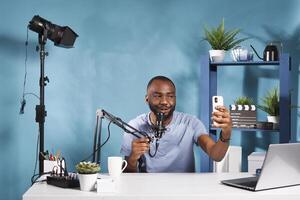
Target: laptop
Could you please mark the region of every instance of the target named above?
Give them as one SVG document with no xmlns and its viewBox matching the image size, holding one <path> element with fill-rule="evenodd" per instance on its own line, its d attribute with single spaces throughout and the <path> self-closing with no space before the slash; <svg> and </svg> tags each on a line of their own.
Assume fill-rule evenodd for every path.
<svg viewBox="0 0 300 200">
<path fill-rule="evenodd" d="M 300 157 L 298 153 L 300 152 L 300 143 L 284 143 L 282 144 L 270 144 L 262 167 L 261 172 L 259 176 L 243 178 L 234 179 L 226 180 L 222 180 L 221 183 L 226 185 L 240 188 L 253 191 L 258 191 L 278 188 L 291 186 L 300 185 Z"/>
</svg>

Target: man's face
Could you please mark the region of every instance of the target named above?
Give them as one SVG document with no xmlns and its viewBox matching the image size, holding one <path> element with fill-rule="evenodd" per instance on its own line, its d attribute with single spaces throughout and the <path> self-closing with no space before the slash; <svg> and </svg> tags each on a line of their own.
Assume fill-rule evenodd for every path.
<svg viewBox="0 0 300 200">
<path fill-rule="evenodd" d="M 165 119 L 167 119 L 171 117 L 175 109 L 176 103 L 176 92 L 174 86 L 169 81 L 159 80 L 154 80 L 151 84 L 147 91 L 146 100 L 148 103 L 150 110 L 155 114 L 159 112 L 163 113 L 165 115 Z"/>
</svg>

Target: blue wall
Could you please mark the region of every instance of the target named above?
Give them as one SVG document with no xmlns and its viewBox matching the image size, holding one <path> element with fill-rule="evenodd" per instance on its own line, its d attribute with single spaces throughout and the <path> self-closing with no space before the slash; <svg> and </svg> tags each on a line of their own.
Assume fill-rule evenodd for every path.
<svg viewBox="0 0 300 200">
<path fill-rule="evenodd" d="M 300 6 L 297 0 L 250 1 L 228 0 L 224 1 L 210 0 L 190 0 L 186 1 L 174 0 L 147 0 L 65 1 L 59 0 L 45 1 L 35 0 L 23 1 L 12 0 L 1 3 L 0 10 L 1 21 L 0 34 L 0 64 L 1 68 L 0 79 L 0 151 L 1 163 L 0 196 L 4 199 L 21 199 L 22 194 L 30 187 L 30 178 L 33 173 L 38 133 L 38 125 L 35 121 L 35 106 L 40 102 L 33 96 L 26 96 L 27 103 L 24 115 L 18 115 L 24 75 L 26 27 L 32 16 L 38 14 L 56 24 L 69 26 L 80 35 L 73 49 L 56 48 L 50 40 L 45 47 L 50 55 L 46 58 L 45 71 L 51 82 L 46 87 L 45 101 L 47 113 L 45 128 L 45 149 L 56 151 L 60 149 L 67 160 L 70 170 L 74 170 L 74 165 L 79 161 L 91 153 L 96 109 L 103 108 L 127 121 L 143 112 L 147 112 L 148 108 L 144 101 L 146 83 L 152 76 L 160 74 L 168 76 L 173 79 L 178 89 L 178 110 L 197 115 L 199 114 L 199 55 L 208 53 L 209 47 L 207 43 L 201 41 L 203 34 L 203 25 L 216 26 L 224 16 L 227 28 L 242 28 L 243 32 L 241 36 L 251 36 L 252 39 L 244 43 L 245 46 L 252 44 L 261 52 L 268 41 L 277 40 L 283 41 L 284 51 L 290 53 L 293 59 L 292 90 L 293 104 L 298 104 L 298 93 L 299 41 L 300 27 L 298 10 Z M 227 106 L 239 95 L 249 95 L 257 99 L 269 89 L 278 84 L 277 73 L 270 70 L 247 68 L 232 69 L 227 68 L 220 71 L 219 93 L 224 96 Z M 244 162 L 248 153 L 254 150 L 264 150 L 269 143 L 278 141 L 278 134 L 246 133 L 234 132 L 232 144 L 243 145 Z M 26 92 L 32 92 L 39 95 L 39 54 L 34 50 L 37 43 L 37 34 L 29 30 Z M 122 130 L 112 126 L 112 137 L 104 147 L 102 154 L 103 160 L 102 171 L 106 172 L 106 158 L 110 155 L 119 155 Z M 298 111 L 292 109 L 292 123 L 293 141 L 299 140 Z M 265 113 L 259 113 L 259 119 L 265 120 Z M 103 131 L 105 137 L 107 133 L 105 121 Z M 195 154 L 198 158 L 199 151 Z"/>
</svg>

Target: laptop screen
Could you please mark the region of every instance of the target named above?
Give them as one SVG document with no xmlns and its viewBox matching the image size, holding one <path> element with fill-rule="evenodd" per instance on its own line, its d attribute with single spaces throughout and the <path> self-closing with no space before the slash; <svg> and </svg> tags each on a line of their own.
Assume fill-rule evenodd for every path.
<svg viewBox="0 0 300 200">
<path fill-rule="evenodd" d="M 220 181 L 224 184 L 249 190 L 256 191 L 277 188 L 291 186 L 300 184 L 300 157 L 297 152 L 300 152 L 300 143 L 287 143 L 285 144 L 270 144 L 262 168 L 261 172 L 259 177 L 254 177 L 242 178 L 226 180 Z"/>
<path fill-rule="evenodd" d="M 298 153 L 300 152 L 300 143 L 288 143 L 284 144 L 270 144 L 266 157 L 264 161 L 261 173 L 256 186 L 255 190 L 269 189 L 273 188 L 289 186 L 296 185 L 300 184 L 300 157 Z"/>
</svg>

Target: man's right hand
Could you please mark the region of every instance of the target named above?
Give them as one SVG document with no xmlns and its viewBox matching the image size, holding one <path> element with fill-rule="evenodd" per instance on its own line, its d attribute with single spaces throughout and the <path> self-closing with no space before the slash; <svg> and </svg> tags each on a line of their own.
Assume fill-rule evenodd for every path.
<svg viewBox="0 0 300 200">
<path fill-rule="evenodd" d="M 128 165 L 126 169 L 127 172 L 136 172 L 137 170 L 137 161 L 142 155 L 148 151 L 150 147 L 149 140 L 150 139 L 143 137 L 145 138 L 142 138 L 136 139 L 132 141 L 132 150 L 130 156 L 126 158 Z"/>
<path fill-rule="evenodd" d="M 141 156 L 142 155 L 148 151 L 150 146 L 149 143 L 149 139 L 144 137 L 145 138 L 142 138 L 136 139 L 132 141 L 132 151 L 130 157 L 131 157 L 135 160 L 138 160 Z"/>
</svg>

